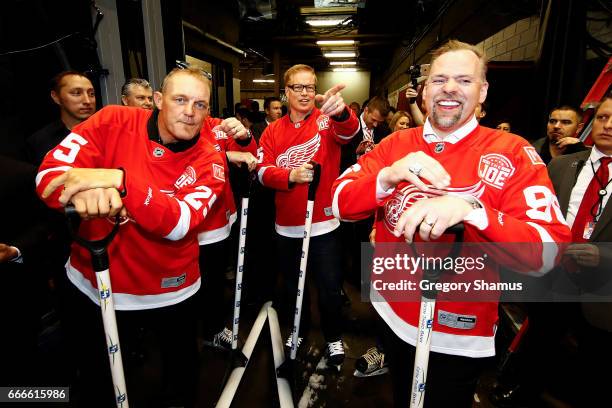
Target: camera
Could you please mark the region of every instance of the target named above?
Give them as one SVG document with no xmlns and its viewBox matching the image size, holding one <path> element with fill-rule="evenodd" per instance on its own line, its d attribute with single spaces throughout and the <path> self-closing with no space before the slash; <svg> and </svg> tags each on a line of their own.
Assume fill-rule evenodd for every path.
<svg viewBox="0 0 612 408">
<path fill-rule="evenodd" d="M 430 70 L 430 64 L 418 64 L 410 67 L 410 69 L 406 72 L 410 75 L 412 86 L 416 90 L 417 85 L 425 80 L 429 74 Z"/>
<path fill-rule="evenodd" d="M 407 72 L 410 76 L 411 85 L 416 91 L 418 85 L 426 80 L 426 79 L 429 74 L 430 68 L 430 64 L 418 64 L 411 66 Z M 408 103 L 414 103 L 413 97 Z"/>
</svg>

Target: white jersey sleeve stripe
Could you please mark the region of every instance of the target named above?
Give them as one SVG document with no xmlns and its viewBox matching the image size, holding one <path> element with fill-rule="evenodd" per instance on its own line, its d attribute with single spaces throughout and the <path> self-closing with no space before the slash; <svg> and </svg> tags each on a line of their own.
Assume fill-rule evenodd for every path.
<svg viewBox="0 0 612 408">
<path fill-rule="evenodd" d="M 552 270 L 555 265 L 555 260 L 557 257 L 559 249 L 558 246 L 547 230 L 541 226 L 535 223 L 531 222 L 527 222 L 527 224 L 533 227 L 539 233 L 541 240 L 543 244 L 542 259 L 542 267 L 537 271 L 533 271 L 528 273 L 528 275 L 535 276 L 541 276 Z"/>
<path fill-rule="evenodd" d="M 468 213 L 464 219 L 464 221 L 474 226 L 480 230 L 485 230 L 489 226 L 488 217 L 486 211 L 483 207 L 478 209 L 474 209 Z"/>
<path fill-rule="evenodd" d="M 376 180 L 376 199 L 378 203 L 380 203 L 394 192 L 395 188 L 396 187 L 392 187 L 387 190 L 384 189 L 380 180 L 382 169 L 378 172 Z"/>
<path fill-rule="evenodd" d="M 348 179 L 350 180 L 346 180 L 342 181 L 334 193 L 332 204 L 332 211 L 335 218 L 340 219 L 341 219 L 338 203 L 340 193 L 345 186 L 353 180 Z"/>
<path fill-rule="evenodd" d="M 190 223 L 191 219 L 191 214 L 187 204 L 183 201 L 176 199 L 179 204 L 181 212 L 180 217 L 177 224 L 171 232 L 163 238 L 170 240 L 175 241 L 182 239 L 186 235 L 189 230 Z"/>
<path fill-rule="evenodd" d="M 265 167 L 261 167 L 258 172 L 258 177 L 259 181 L 263 186 L 263 177 L 265 172 L 268 167 L 272 167 L 270 166 L 263 166 Z"/>
<path fill-rule="evenodd" d="M 65 172 L 73 168 L 70 166 L 61 166 L 59 167 L 49 168 L 38 173 L 35 180 L 36 186 L 38 186 L 44 176 L 50 172 L 56 171 L 60 171 Z"/>
</svg>

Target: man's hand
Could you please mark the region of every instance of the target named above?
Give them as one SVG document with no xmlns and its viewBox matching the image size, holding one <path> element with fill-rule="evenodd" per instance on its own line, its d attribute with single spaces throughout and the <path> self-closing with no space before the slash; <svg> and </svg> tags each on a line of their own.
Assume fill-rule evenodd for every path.
<svg viewBox="0 0 612 408">
<path fill-rule="evenodd" d="M 324 95 L 318 94 L 315 97 L 315 101 L 321 105 L 320 110 L 323 114 L 330 116 L 334 116 L 338 115 L 343 112 L 346 106 L 342 97 L 340 91 L 345 88 L 345 84 L 339 84 L 329 89 Z"/>
<path fill-rule="evenodd" d="M 235 139 L 243 140 L 249 138 L 250 134 L 241 122 L 237 119 L 233 117 L 229 117 L 231 118 L 224 119 L 219 126 L 224 133 L 231 136 Z"/>
<path fill-rule="evenodd" d="M 118 214 L 123 217 L 127 217 L 127 211 L 123 205 L 119 192 L 114 188 L 97 188 L 79 192 L 72 196 L 71 201 L 79 215 L 84 219 L 101 218 L 112 217 Z"/>
<path fill-rule="evenodd" d="M 374 149 L 375 145 L 376 146 L 374 142 L 368 140 L 364 140 L 359 143 L 359 144 L 356 150 L 356 154 L 358 155 L 362 155 Z"/>
<path fill-rule="evenodd" d="M 450 227 L 462 221 L 473 209 L 471 205 L 465 200 L 459 197 L 447 195 L 433 198 L 420 200 L 416 202 L 401 215 L 395 227 L 394 234 L 397 238 L 403 234 L 407 242 L 411 243 L 418 227 L 420 236 L 425 241 L 434 240 L 438 238 Z"/>
<path fill-rule="evenodd" d="M 571 145 L 575 144 L 580 143 L 580 139 L 573 137 L 563 137 L 565 138 L 558 139 L 556 143 L 556 146 L 560 149 L 564 149 Z"/>
<path fill-rule="evenodd" d="M 418 97 L 418 91 L 411 87 L 407 87 L 405 95 L 408 100 L 415 99 Z"/>
<path fill-rule="evenodd" d="M 299 184 L 312 182 L 314 173 L 313 168 L 313 164 L 307 163 L 300 167 L 292 169 L 289 175 L 289 181 L 293 183 L 297 183 Z"/>
<path fill-rule="evenodd" d="M 600 259 L 599 248 L 595 245 L 587 243 L 582 244 L 570 244 L 567 248 L 564 254 L 572 257 L 579 266 L 592 267 L 597 267 L 600 263 Z"/>
<path fill-rule="evenodd" d="M 3 263 L 7 262 L 17 257 L 18 255 L 16 248 L 3 243 L 0 243 L 0 264 Z"/>
<path fill-rule="evenodd" d="M 229 161 L 235 165 L 239 166 L 244 162 L 247 166 L 249 171 L 253 171 L 256 167 L 258 162 L 257 158 L 249 152 L 230 151 L 226 151 L 226 155 Z"/>
<path fill-rule="evenodd" d="M 43 192 L 42 197 L 44 199 L 51 195 L 59 186 L 64 185 L 64 190 L 60 196 L 59 200 L 62 205 L 66 205 L 77 192 L 99 188 L 113 188 L 117 189 L 121 186 L 123 179 L 123 174 L 122 170 L 116 169 L 101 169 L 79 168 L 73 168 L 52 180 Z"/>
<path fill-rule="evenodd" d="M 420 151 L 407 155 L 398 161 L 394 162 L 392 166 L 383 168 L 380 173 L 379 179 L 382 185 L 383 189 L 388 190 L 397 186 L 400 182 L 405 181 L 413 184 L 422 191 L 428 191 L 429 188 L 420 178 L 427 180 L 434 186 L 439 189 L 445 188 L 449 185 L 451 180 L 450 176 L 438 161 Z"/>
</svg>

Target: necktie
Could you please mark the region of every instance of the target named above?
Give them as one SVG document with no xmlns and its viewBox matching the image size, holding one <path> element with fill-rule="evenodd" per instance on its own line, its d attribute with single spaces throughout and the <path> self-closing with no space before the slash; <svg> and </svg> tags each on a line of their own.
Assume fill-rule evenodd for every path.
<svg viewBox="0 0 612 408">
<path fill-rule="evenodd" d="M 572 242 L 586 242 L 589 240 L 584 238 L 585 226 L 590 222 L 594 221 L 593 214 L 597 212 L 597 206 L 600 199 L 599 195 L 599 191 L 605 188 L 608 182 L 609 176 L 608 164 L 612 161 L 610 157 L 604 157 L 600 159 L 600 165 L 596 173 L 589 184 L 582 200 L 577 214 L 572 227 Z"/>
</svg>

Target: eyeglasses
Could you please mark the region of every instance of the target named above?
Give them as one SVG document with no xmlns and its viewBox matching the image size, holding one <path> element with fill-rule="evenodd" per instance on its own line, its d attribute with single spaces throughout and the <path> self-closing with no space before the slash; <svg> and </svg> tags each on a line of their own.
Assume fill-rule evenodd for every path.
<svg viewBox="0 0 612 408">
<path fill-rule="evenodd" d="M 290 85 L 285 85 L 293 91 L 297 93 L 301 93 L 305 88 L 307 92 L 308 93 L 315 93 L 316 91 L 316 86 L 314 85 L 294 84 Z"/>
<path fill-rule="evenodd" d="M 176 67 L 180 69 L 186 69 L 192 67 L 189 63 L 180 60 L 176 60 L 175 63 L 176 63 Z M 193 68 L 199 69 L 203 74 L 206 78 L 212 81 L 212 74 L 206 71 L 199 67 L 195 66 Z"/>
</svg>

